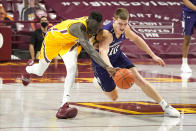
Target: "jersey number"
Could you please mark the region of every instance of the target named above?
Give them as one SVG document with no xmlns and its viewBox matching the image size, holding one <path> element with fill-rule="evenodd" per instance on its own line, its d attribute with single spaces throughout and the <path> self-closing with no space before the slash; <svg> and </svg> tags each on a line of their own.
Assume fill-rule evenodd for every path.
<svg viewBox="0 0 196 131">
<path fill-rule="evenodd" d="M 116 46 L 111 48 L 110 53 L 109 51 L 109 56 L 116 54 L 116 52 L 117 52 L 120 45 L 118 45 Z"/>
</svg>

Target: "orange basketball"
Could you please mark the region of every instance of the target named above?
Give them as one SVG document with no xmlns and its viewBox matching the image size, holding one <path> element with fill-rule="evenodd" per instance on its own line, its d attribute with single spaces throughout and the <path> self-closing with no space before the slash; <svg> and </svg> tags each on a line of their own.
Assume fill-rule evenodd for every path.
<svg viewBox="0 0 196 131">
<path fill-rule="evenodd" d="M 118 87 L 122 89 L 127 89 L 131 87 L 134 83 L 135 82 L 135 78 L 134 74 L 128 69 L 122 68 L 118 70 L 115 75 L 113 79 L 115 83 L 117 86 Z"/>
</svg>

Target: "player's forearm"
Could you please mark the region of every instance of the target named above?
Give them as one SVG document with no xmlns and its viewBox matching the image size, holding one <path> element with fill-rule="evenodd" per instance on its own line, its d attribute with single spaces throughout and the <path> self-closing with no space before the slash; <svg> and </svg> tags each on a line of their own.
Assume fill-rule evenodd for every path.
<svg viewBox="0 0 196 131">
<path fill-rule="evenodd" d="M 109 67 L 103 60 L 100 56 L 99 54 L 89 42 L 90 41 L 82 40 L 84 41 L 80 41 L 80 43 L 85 50 L 93 60 L 105 69 L 107 68 L 105 67 Z"/>
<path fill-rule="evenodd" d="M 156 56 L 155 55 L 154 53 L 147 44 L 142 38 L 139 37 L 134 41 L 137 46 L 144 51 L 149 55 L 152 57 Z"/>
<path fill-rule="evenodd" d="M 189 1 L 191 0 L 183 0 L 184 5 L 193 10 L 196 11 L 196 6 Z"/>
</svg>

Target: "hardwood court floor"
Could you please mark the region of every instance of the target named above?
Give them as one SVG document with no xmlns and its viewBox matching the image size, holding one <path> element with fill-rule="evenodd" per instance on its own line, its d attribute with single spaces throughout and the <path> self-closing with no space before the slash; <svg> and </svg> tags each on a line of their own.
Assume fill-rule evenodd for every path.
<svg viewBox="0 0 196 131">
<path fill-rule="evenodd" d="M 0 63 L 0 130 L 5 131 L 131 131 L 196 131 L 196 63 L 194 60 L 190 62 L 193 73 L 189 76 L 180 72 L 180 62 L 176 62 L 175 60 L 167 61 L 167 66 L 163 68 L 157 65 L 153 65 L 151 61 L 144 61 L 140 60 L 134 62 L 140 72 L 145 79 L 151 82 L 154 87 L 161 95 L 168 102 L 181 112 L 181 118 L 174 118 L 164 117 L 163 113 L 159 105 L 145 95 L 140 88 L 135 85 L 130 89 L 126 90 L 118 89 L 119 93 L 119 99 L 115 102 L 113 102 L 106 97 L 102 92 L 100 88 L 96 87 L 93 83 L 93 74 L 89 60 L 78 60 L 78 75 L 76 78 L 76 82 L 71 92 L 71 106 L 78 108 L 79 112 L 76 118 L 60 120 L 55 117 L 56 112 L 61 104 L 64 89 L 63 88 L 64 79 L 66 74 L 65 68 L 62 62 L 58 63 L 58 68 L 55 68 L 53 62 L 42 78 L 40 77 L 34 77 L 31 84 L 27 87 L 22 86 L 20 77 L 25 65 L 25 61 L 13 61 Z"/>
</svg>

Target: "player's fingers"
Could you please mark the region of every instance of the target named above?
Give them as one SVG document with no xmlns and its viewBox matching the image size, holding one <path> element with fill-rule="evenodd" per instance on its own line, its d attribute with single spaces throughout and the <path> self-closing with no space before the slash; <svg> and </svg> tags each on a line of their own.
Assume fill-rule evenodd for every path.
<svg viewBox="0 0 196 131">
<path fill-rule="evenodd" d="M 108 72 L 111 78 L 112 77 L 115 75 L 116 71 L 114 68 L 109 67 L 105 69 L 108 71 Z"/>
<path fill-rule="evenodd" d="M 162 60 L 161 59 L 163 67 L 165 66 L 165 62 Z"/>
<path fill-rule="evenodd" d="M 160 60 L 160 64 L 163 68 L 165 66 L 165 62 L 162 60 Z"/>
<path fill-rule="evenodd" d="M 163 68 L 165 66 L 165 62 L 163 60 Z"/>
</svg>

